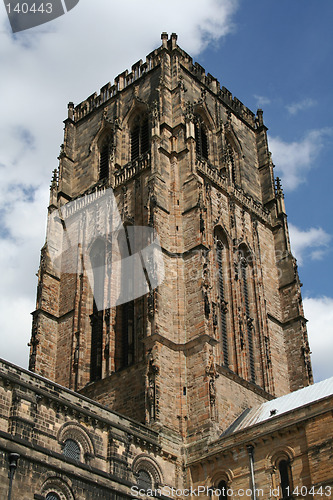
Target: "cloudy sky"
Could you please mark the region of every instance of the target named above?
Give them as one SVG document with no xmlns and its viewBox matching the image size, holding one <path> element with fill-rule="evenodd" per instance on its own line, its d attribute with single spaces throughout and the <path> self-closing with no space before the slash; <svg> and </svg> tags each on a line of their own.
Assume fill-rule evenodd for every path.
<svg viewBox="0 0 333 500">
<path fill-rule="evenodd" d="M 78 103 L 160 45 L 161 31 L 177 32 L 179 45 L 252 110 L 263 107 L 276 174 L 282 177 L 294 254 L 298 261 L 311 347 L 316 382 L 333 375 L 333 327 L 332 250 L 333 222 L 332 218 L 333 152 L 332 32 L 333 4 L 332 0 L 280 0 L 276 2 L 265 0 L 139 0 L 80 0 L 79 4 L 67 14 L 47 24 L 12 35 L 4 5 L 0 4 L 0 218 L 0 273 L 1 345 L 0 356 L 26 368 L 31 327 L 31 312 L 35 306 L 36 273 L 39 263 L 39 251 L 44 242 L 49 188 L 52 170 L 58 166 L 57 158 L 69 101 Z"/>
</svg>

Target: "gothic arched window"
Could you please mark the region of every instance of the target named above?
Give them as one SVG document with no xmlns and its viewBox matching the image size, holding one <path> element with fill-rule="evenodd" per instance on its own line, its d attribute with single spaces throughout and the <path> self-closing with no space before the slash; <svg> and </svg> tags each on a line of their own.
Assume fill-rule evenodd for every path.
<svg viewBox="0 0 333 500">
<path fill-rule="evenodd" d="M 230 357 L 228 341 L 228 306 L 230 290 L 229 289 L 229 281 L 228 277 L 229 267 L 228 242 L 226 237 L 222 230 L 218 228 L 215 232 L 215 250 L 217 266 L 218 289 L 219 307 L 219 322 L 220 334 L 221 348 L 223 359 L 223 365 L 228 367 L 230 363 Z"/>
<path fill-rule="evenodd" d="M 252 285 L 251 281 L 253 276 L 253 271 L 251 255 L 245 247 L 240 250 L 240 269 L 242 292 L 245 316 L 245 320 L 247 335 L 249 370 L 250 378 L 252 382 L 256 383 L 255 357 L 254 348 L 254 324 L 252 301 Z"/>
<path fill-rule="evenodd" d="M 115 356 L 115 369 L 117 370 L 129 366 L 134 363 L 135 337 L 135 300 L 129 300 L 133 295 L 135 284 L 136 271 L 135 266 L 136 260 L 129 258 L 132 254 L 132 247 L 136 242 L 130 237 L 129 233 L 133 228 L 127 225 L 124 228 L 124 232 L 120 232 L 120 237 L 119 246 L 121 255 L 127 256 L 121 260 L 126 263 L 126 268 L 121 274 L 121 292 L 123 296 L 121 300 L 121 305 L 117 306 L 116 319 L 116 333 Z"/>
<path fill-rule="evenodd" d="M 150 146 L 149 123 L 147 114 L 136 116 L 131 131 L 131 160 L 132 162 L 138 159 L 139 157 L 144 155 L 149 152 Z"/>
<path fill-rule="evenodd" d="M 94 244 L 91 250 L 90 255 L 94 281 L 93 292 L 93 311 L 91 317 L 91 349 L 90 372 L 90 381 L 99 380 L 102 376 L 102 353 L 103 331 L 103 320 L 104 298 L 105 266 L 105 245 L 103 240 L 97 240 Z"/>
<path fill-rule="evenodd" d="M 196 149 L 196 153 L 199 158 L 206 160 L 208 160 L 208 143 L 207 130 L 201 118 L 197 116 L 195 120 L 195 133 Z"/>
<path fill-rule="evenodd" d="M 149 489 L 152 489 L 152 479 L 149 473 L 146 471 L 142 469 L 140 469 L 137 474 L 137 483 L 140 489 L 142 489 L 146 491 Z"/>
<path fill-rule="evenodd" d="M 278 466 L 280 478 L 280 484 L 281 498 L 283 499 L 287 499 L 291 497 L 292 489 L 292 478 L 291 469 L 290 465 L 289 460 L 283 459 L 279 462 Z"/>
<path fill-rule="evenodd" d="M 113 145 L 113 138 L 111 134 L 109 134 L 103 141 L 100 147 L 99 168 L 99 180 L 102 180 L 108 178 L 109 174 L 109 161 L 111 152 Z"/>
<path fill-rule="evenodd" d="M 66 457 L 71 458 L 76 460 L 80 460 L 81 453 L 80 448 L 77 442 L 72 439 L 67 439 L 64 444 L 63 453 Z"/>
</svg>

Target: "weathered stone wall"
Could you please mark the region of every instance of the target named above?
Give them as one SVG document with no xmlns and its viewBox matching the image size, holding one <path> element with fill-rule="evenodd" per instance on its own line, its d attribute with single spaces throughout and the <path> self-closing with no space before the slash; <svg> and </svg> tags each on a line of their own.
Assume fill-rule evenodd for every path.
<svg viewBox="0 0 333 500">
<path fill-rule="evenodd" d="M 177 485 L 181 479 L 177 471 L 180 454 L 178 441 L 165 439 L 166 446 L 162 445 L 157 433 L 133 421 L 129 420 L 90 400 L 8 363 L 0 361 L 0 492 L 1 498 L 6 498 L 8 489 L 8 454 L 12 452 L 19 453 L 20 457 L 14 479 L 12 498 L 33 499 L 35 494 L 45 498 L 48 491 L 66 494 L 66 499 L 91 499 L 96 498 L 111 499 L 115 493 L 129 495 L 131 486 L 137 484 L 137 471 L 146 469 L 151 476 L 153 485 Z M 80 446 L 80 459 L 70 458 L 64 454 L 64 444 L 67 439 L 72 439 Z"/>
<path fill-rule="evenodd" d="M 163 34 L 161 47 L 118 77 L 114 85 L 108 84 L 76 107 L 70 102 L 58 174 L 51 183 L 50 214 L 70 202 L 79 207 L 85 193 L 97 198 L 96 205 L 87 206 L 84 217 L 78 208 L 72 215 L 72 235 L 76 236 L 87 254 L 85 261 L 80 255 L 80 247 L 68 249 L 65 233 L 60 238 L 61 222 L 52 221 L 58 237 L 50 236 L 49 253 L 63 250 L 60 271 L 52 269 L 52 258 L 44 259 L 39 281 L 39 307 L 34 314 L 35 325 L 32 349 L 36 361 L 30 367 L 36 371 L 142 422 L 164 426 L 170 431 L 193 437 L 195 432 L 214 432 L 219 426 L 221 431 L 247 407 L 275 395 L 281 395 L 311 383 L 312 377 L 305 323 L 300 296 L 300 285 L 290 247 L 281 185 L 275 179 L 261 110 L 254 114 L 178 47 L 174 34 L 168 41 Z M 120 307 L 105 307 L 98 317 L 102 325 L 101 343 L 99 347 L 101 370 L 95 381 L 92 366 L 92 326 L 97 319 L 93 307 L 93 291 L 89 282 L 89 252 L 96 240 L 111 237 L 111 227 L 101 225 L 101 220 L 109 215 L 98 209 L 98 199 L 108 187 L 113 190 L 122 224 L 151 226 L 158 234 L 164 258 L 165 280 L 157 289 L 134 301 L 135 333 L 130 346 L 133 353 L 128 367 L 123 360 L 126 349 L 126 323 Z M 149 121 L 149 151 L 131 162 L 131 134 L 137 118 L 146 115 Z M 107 177 L 99 180 L 99 166 L 102 143 L 106 137 L 110 137 Z M 216 249 L 218 237 L 223 241 L 223 301 Z M 112 274 L 104 280 L 105 297 L 114 287 L 116 278 Z M 208 358 L 221 371 L 220 377 L 215 382 L 215 374 L 207 374 Z M 70 266 L 77 266 L 77 276 L 70 271 Z M 225 403 L 231 401 L 225 415 Z"/>
</svg>

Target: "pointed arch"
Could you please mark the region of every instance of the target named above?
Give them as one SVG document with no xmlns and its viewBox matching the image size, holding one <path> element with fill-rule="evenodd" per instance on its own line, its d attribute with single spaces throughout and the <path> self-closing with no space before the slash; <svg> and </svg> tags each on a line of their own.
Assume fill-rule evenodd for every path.
<svg viewBox="0 0 333 500">
<path fill-rule="evenodd" d="M 228 122 L 225 126 L 224 142 L 223 147 L 223 170 L 227 170 L 230 182 L 235 185 L 241 185 L 241 160 L 243 156 L 242 147 L 240 142 L 230 122 Z"/>
<path fill-rule="evenodd" d="M 115 142 L 114 125 L 110 123 L 103 120 L 101 126 L 92 142 L 90 149 L 97 161 L 96 176 L 98 181 L 103 181 L 108 179 L 110 174 L 110 162 L 114 152 L 115 146 Z"/>
<path fill-rule="evenodd" d="M 142 101 L 135 97 L 134 98 L 126 114 L 123 122 L 128 131 L 128 136 L 130 156 L 129 160 L 134 162 L 150 153 L 151 141 L 151 126 L 148 106 Z"/>
<path fill-rule="evenodd" d="M 231 364 L 233 353 L 232 355 L 231 330 L 231 320 L 229 310 L 229 305 L 231 301 L 230 265 L 229 248 L 229 239 L 226 232 L 220 225 L 214 228 L 215 257 L 216 263 L 217 287 L 219 317 L 218 321 L 221 350 L 222 364 L 227 367 Z"/>
<path fill-rule="evenodd" d="M 247 335 L 247 348 L 248 378 L 254 383 L 256 383 L 255 343 L 255 319 L 256 315 L 254 285 L 254 256 L 249 247 L 243 242 L 238 249 L 238 263 L 241 288 L 241 297 L 243 312 L 243 322 Z"/>
<path fill-rule="evenodd" d="M 207 126 L 205 122 L 199 114 L 195 114 L 194 118 L 195 136 L 196 154 L 198 159 L 205 160 L 209 160 L 209 147 L 208 134 L 208 130 Z"/>
</svg>

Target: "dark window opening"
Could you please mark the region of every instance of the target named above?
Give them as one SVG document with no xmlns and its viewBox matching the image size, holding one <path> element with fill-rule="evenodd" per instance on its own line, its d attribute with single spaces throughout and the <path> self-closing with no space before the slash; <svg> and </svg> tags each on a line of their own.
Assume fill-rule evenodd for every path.
<svg viewBox="0 0 333 500">
<path fill-rule="evenodd" d="M 150 474 L 144 470 L 140 470 L 139 472 L 138 470 L 138 476 L 137 483 L 140 489 L 146 490 L 147 491 L 148 489 L 152 489 L 152 480 Z"/>
<path fill-rule="evenodd" d="M 90 381 L 100 380 L 102 376 L 102 354 L 103 332 L 103 320 L 104 298 L 105 263 L 105 246 L 103 241 L 98 240 L 94 245 L 91 251 L 90 256 L 93 272 L 94 279 L 93 296 L 93 312 L 91 316 L 91 349 L 90 372 Z"/>
<path fill-rule="evenodd" d="M 104 141 L 100 149 L 99 171 L 99 180 L 101 180 L 105 179 L 109 177 L 109 160 L 111 152 L 113 141 L 112 136 L 108 136 Z"/>
<path fill-rule="evenodd" d="M 228 498 L 227 492 L 228 486 L 227 488 L 227 483 L 225 480 L 221 480 L 223 481 L 220 481 L 217 488 L 220 492 L 219 496 L 219 500 L 227 500 Z"/>
<path fill-rule="evenodd" d="M 278 467 L 279 469 L 281 485 L 281 489 L 282 499 L 287 499 L 291 498 L 291 472 L 289 462 L 286 460 L 281 460 Z"/>
<path fill-rule="evenodd" d="M 131 160 L 132 162 L 138 159 L 139 157 L 144 155 L 149 152 L 150 147 L 149 126 L 148 116 L 138 117 L 135 123 L 131 132 Z"/>
<path fill-rule="evenodd" d="M 71 439 L 67 439 L 65 442 L 64 446 L 63 453 L 66 457 L 71 458 L 75 460 L 80 460 L 80 448 L 77 442 Z"/>
<path fill-rule="evenodd" d="M 47 500 L 60 500 L 60 498 L 58 494 L 54 492 L 51 492 L 47 494 L 46 499 Z"/>
<path fill-rule="evenodd" d="M 134 301 L 130 301 L 122 306 L 122 366 L 125 367 L 131 365 L 134 361 Z"/>
<path fill-rule="evenodd" d="M 135 245 L 135 241 L 130 241 L 129 232 L 129 226 L 125 226 L 124 231 L 125 236 L 120 243 L 122 255 L 127 256 L 122 261 L 126 267 L 122 269 L 121 278 L 121 292 L 123 295 L 122 305 L 117 306 L 116 317 L 116 331 L 115 354 L 115 370 L 117 371 L 134 363 L 135 359 L 135 300 L 128 300 L 134 297 L 136 269 L 136 259 L 126 258 L 132 255 L 131 243 Z"/>
<path fill-rule="evenodd" d="M 206 130 L 204 126 L 200 120 L 198 120 L 195 124 L 195 134 L 196 148 L 196 152 L 197 156 L 203 159 L 208 160 L 208 140 Z"/>
</svg>

